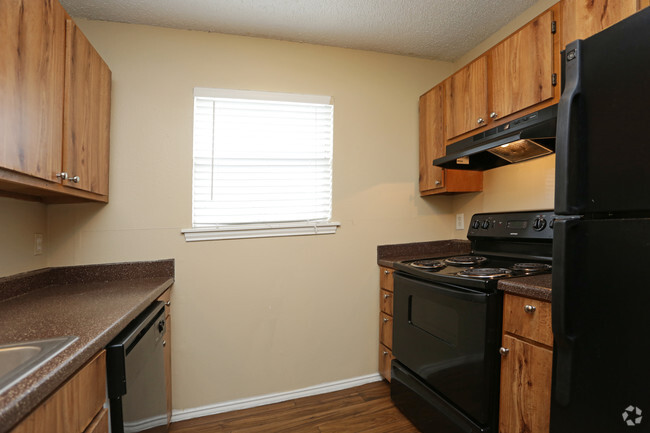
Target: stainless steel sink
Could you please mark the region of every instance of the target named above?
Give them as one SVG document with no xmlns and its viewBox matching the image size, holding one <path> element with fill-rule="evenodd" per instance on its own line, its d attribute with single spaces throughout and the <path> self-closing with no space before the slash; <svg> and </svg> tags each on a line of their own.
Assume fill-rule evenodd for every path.
<svg viewBox="0 0 650 433">
<path fill-rule="evenodd" d="M 0 394 L 28 374 L 53 357 L 77 339 L 77 337 L 65 336 L 44 340 L 25 342 L 0 346 Z"/>
</svg>

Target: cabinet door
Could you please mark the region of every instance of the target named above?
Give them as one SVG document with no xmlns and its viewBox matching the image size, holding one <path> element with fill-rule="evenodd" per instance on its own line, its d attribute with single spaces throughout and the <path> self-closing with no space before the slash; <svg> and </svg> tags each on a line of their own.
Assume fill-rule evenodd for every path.
<svg viewBox="0 0 650 433">
<path fill-rule="evenodd" d="M 562 14 L 562 24 L 561 28 L 562 38 L 562 49 L 567 44 L 577 39 L 584 39 L 591 36 L 633 14 L 639 10 L 639 6 L 643 7 L 648 5 L 644 1 L 638 2 L 638 0 L 564 0 L 561 2 Z"/>
<path fill-rule="evenodd" d="M 488 101 L 487 58 L 485 55 L 480 57 L 454 74 L 445 81 L 445 87 L 446 139 L 452 138 L 486 125 L 488 117 Z"/>
<path fill-rule="evenodd" d="M 65 30 L 65 13 L 58 1 L 2 0 L 0 4 L 0 90 L 0 166 L 12 170 L 40 178 L 55 181 L 61 165 L 61 142 L 63 105 Z"/>
<path fill-rule="evenodd" d="M 515 433 L 524 432 L 549 433 L 552 363 L 552 351 L 547 348 L 531 344 L 504 334 L 502 344 L 509 352 L 502 357 L 501 366 L 499 433 Z"/>
<path fill-rule="evenodd" d="M 63 147 L 63 171 L 67 173 L 69 178 L 64 184 L 69 186 L 104 195 L 108 195 L 108 180 L 111 72 L 105 63 L 73 21 L 66 20 L 66 60 Z"/>
<path fill-rule="evenodd" d="M 428 191 L 443 188 L 445 184 L 444 169 L 432 165 L 433 160 L 445 155 L 445 145 L 443 132 L 444 118 L 443 112 L 444 94 L 444 86 L 440 84 L 420 97 L 419 106 L 419 184 L 420 192 Z"/>
<path fill-rule="evenodd" d="M 492 98 L 491 110 L 489 116 L 493 119 L 498 119 L 548 100 L 554 97 L 557 89 L 559 96 L 559 87 L 553 84 L 554 63 L 555 59 L 554 48 L 554 36 L 552 32 L 553 10 L 548 10 L 496 46 L 491 51 L 491 77 L 490 86 Z"/>
</svg>

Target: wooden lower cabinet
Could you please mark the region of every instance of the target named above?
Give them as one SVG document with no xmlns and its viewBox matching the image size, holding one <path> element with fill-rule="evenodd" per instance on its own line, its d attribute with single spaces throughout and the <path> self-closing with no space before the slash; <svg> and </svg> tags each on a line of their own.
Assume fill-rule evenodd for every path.
<svg viewBox="0 0 650 433">
<path fill-rule="evenodd" d="M 499 433 L 519 433 L 524 432 L 549 433 L 553 355 L 552 348 L 552 337 L 550 317 L 550 303 L 507 294 L 504 297 L 504 320 L 501 352 L 502 356 L 501 365 Z"/>
<path fill-rule="evenodd" d="M 502 359 L 501 370 L 499 433 L 513 433 L 528 432 L 543 433 L 549 431 L 552 363 L 552 349 L 536 345 L 505 335 L 502 342 L 509 351 Z"/>
<path fill-rule="evenodd" d="M 105 351 L 102 350 L 25 419 L 13 429 L 11 433 L 79 433 L 102 432 L 108 431 L 108 417 L 102 414 L 103 406 L 106 399 L 106 360 Z"/>
<path fill-rule="evenodd" d="M 167 398 L 167 425 L 169 426 L 171 422 L 172 404 L 172 391 L 171 368 L 171 341 L 172 335 L 171 312 L 171 302 L 170 298 L 171 294 L 171 289 L 167 289 L 157 300 L 162 301 L 165 303 L 165 314 L 166 330 L 164 338 L 164 353 L 165 375 Z"/>
<path fill-rule="evenodd" d="M 391 378 L 390 374 L 391 362 L 393 358 L 392 353 L 393 320 L 393 269 L 385 267 L 380 267 L 380 306 L 379 339 L 378 368 L 379 372 L 386 380 L 390 382 Z"/>
</svg>

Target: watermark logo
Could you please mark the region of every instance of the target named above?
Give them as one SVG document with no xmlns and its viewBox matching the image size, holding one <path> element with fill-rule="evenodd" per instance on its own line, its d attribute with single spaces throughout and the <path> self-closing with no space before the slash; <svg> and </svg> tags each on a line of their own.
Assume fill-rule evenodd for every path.
<svg viewBox="0 0 650 433">
<path fill-rule="evenodd" d="M 627 426 L 633 427 L 641 424 L 642 420 L 642 410 L 635 406 L 630 405 L 626 408 L 622 414 L 623 421 L 627 424 Z"/>
</svg>

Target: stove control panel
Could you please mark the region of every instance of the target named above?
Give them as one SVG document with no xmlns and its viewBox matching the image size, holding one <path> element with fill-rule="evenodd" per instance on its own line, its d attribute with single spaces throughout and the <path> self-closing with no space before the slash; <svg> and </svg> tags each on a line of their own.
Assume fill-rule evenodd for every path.
<svg viewBox="0 0 650 433">
<path fill-rule="evenodd" d="M 544 210 L 542 211 L 533 211 L 498 213 L 483 213 L 473 215 L 472 219 L 469 225 L 468 238 L 500 238 L 549 239 L 553 239 L 553 223 L 555 219 L 555 215 L 552 210 Z"/>
</svg>

